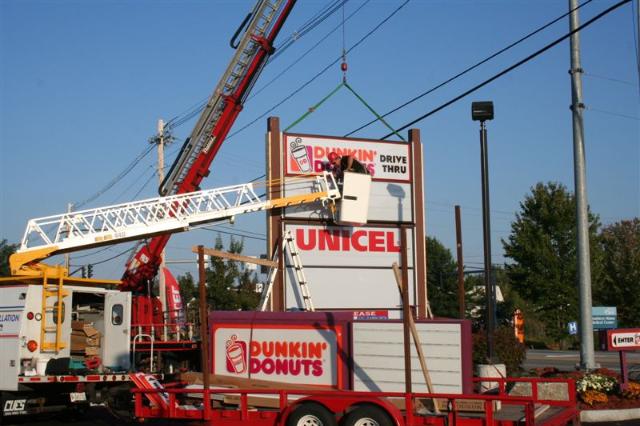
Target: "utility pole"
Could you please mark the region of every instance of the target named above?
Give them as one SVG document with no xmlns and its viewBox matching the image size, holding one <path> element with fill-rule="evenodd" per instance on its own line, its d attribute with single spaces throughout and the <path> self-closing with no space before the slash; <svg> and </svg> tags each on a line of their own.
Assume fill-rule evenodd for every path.
<svg viewBox="0 0 640 426">
<path fill-rule="evenodd" d="M 157 170 L 159 186 L 161 185 L 164 179 L 164 145 L 172 142 L 172 138 L 165 136 L 164 120 L 159 119 L 157 125 L 157 135 L 151 138 L 150 143 L 157 145 L 158 159 L 158 166 Z M 161 302 L 163 317 L 163 319 L 167 312 L 166 283 L 163 269 L 165 266 L 165 252 L 163 249 L 161 256 L 159 280 L 159 297 Z"/>
<path fill-rule="evenodd" d="M 64 255 L 65 267 L 68 272 L 66 273 L 70 275 L 70 255 L 71 254 L 67 253 Z M 73 203 L 68 203 L 67 209 L 67 213 L 69 213 L 70 214 L 73 208 Z M 67 225 L 67 235 L 70 236 L 71 230 L 71 229 L 70 225 Z"/>
<path fill-rule="evenodd" d="M 583 71 L 580 62 L 580 44 L 579 31 L 571 34 L 570 43 L 571 68 L 569 72 L 571 76 L 573 141 L 574 161 L 574 178 L 576 205 L 577 227 L 577 253 L 579 292 L 580 320 L 580 367 L 584 370 L 592 370 L 596 368 L 593 344 L 592 305 L 589 236 L 589 226 L 587 206 L 586 175 L 583 116 L 584 105 L 582 99 L 582 86 L 581 75 Z M 570 16 L 570 30 L 574 31 L 579 25 L 578 14 L 578 0 L 569 0 Z"/>
<path fill-rule="evenodd" d="M 464 276 L 463 250 L 462 243 L 461 221 L 460 206 L 455 204 L 455 213 L 456 235 L 457 259 L 458 294 L 459 308 L 459 319 L 465 319 L 465 299 Z"/>
</svg>

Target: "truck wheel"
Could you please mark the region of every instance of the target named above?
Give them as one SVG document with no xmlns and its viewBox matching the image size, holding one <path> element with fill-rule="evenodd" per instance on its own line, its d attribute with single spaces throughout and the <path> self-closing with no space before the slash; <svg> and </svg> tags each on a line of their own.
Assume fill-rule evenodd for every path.
<svg viewBox="0 0 640 426">
<path fill-rule="evenodd" d="M 393 426 L 393 422 L 387 412 L 381 408 L 373 405 L 365 405 L 357 408 L 347 414 L 344 419 L 343 426 Z"/>
<path fill-rule="evenodd" d="M 334 415 L 327 409 L 321 405 L 316 403 L 304 403 L 299 405 L 298 405 L 288 417 L 286 424 L 288 426 L 338 426 Z"/>
</svg>

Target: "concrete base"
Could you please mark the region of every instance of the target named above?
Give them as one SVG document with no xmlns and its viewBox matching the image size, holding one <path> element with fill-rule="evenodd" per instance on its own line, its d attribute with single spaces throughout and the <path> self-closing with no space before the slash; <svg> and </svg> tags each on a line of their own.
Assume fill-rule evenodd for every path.
<svg viewBox="0 0 640 426">
<path fill-rule="evenodd" d="M 476 376 L 482 378 L 506 378 L 506 364 L 477 364 L 476 367 Z M 495 390 L 499 388 L 499 383 L 491 381 L 483 381 L 479 383 L 479 392 L 483 393 Z"/>
<path fill-rule="evenodd" d="M 640 424 L 640 408 L 632 408 L 630 409 L 595 410 L 582 410 L 580 413 L 580 421 L 585 423 L 594 422 L 626 421 L 627 420 L 639 419 Z"/>
</svg>

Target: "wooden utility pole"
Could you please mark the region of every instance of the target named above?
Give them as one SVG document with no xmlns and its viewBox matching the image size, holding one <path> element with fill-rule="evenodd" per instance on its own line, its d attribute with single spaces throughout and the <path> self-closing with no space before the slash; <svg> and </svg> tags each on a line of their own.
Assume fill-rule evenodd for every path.
<svg viewBox="0 0 640 426">
<path fill-rule="evenodd" d="M 166 138 L 165 135 L 164 121 L 160 118 L 157 123 L 157 135 L 150 140 L 150 142 L 157 145 L 158 160 L 157 163 L 158 185 L 160 187 L 164 179 L 164 150 L 165 144 L 171 142 L 171 138 Z M 159 297 L 161 302 L 163 317 L 166 321 L 168 320 L 167 313 L 167 309 L 166 286 L 164 273 L 165 263 L 165 252 L 163 248 L 160 258 L 159 290 Z"/>
<path fill-rule="evenodd" d="M 464 275 L 463 253 L 462 244 L 460 205 L 455 205 L 456 240 L 457 254 L 458 289 L 459 311 L 459 319 L 465 319 L 465 298 Z"/>
<path fill-rule="evenodd" d="M 199 280 L 199 311 L 201 347 L 201 358 L 203 378 L 203 387 L 205 391 L 209 389 L 210 383 L 209 360 L 209 352 L 207 318 L 208 314 L 207 309 L 206 286 L 206 276 L 204 247 L 201 244 L 198 248 Z"/>
</svg>

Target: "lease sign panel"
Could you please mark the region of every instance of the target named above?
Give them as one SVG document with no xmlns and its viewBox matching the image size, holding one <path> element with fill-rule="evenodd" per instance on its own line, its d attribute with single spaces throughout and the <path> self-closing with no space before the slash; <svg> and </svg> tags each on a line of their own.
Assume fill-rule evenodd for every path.
<svg viewBox="0 0 640 426">
<path fill-rule="evenodd" d="M 341 156 L 348 155 L 352 156 L 363 164 L 368 170 L 374 180 L 385 180 L 401 182 L 411 182 L 410 146 L 408 143 L 396 142 L 382 142 L 351 140 L 303 135 L 294 135 L 284 134 L 285 152 L 285 175 L 298 175 L 320 173 L 327 169 L 328 164 L 327 155 L 331 152 L 335 152 Z"/>
</svg>

